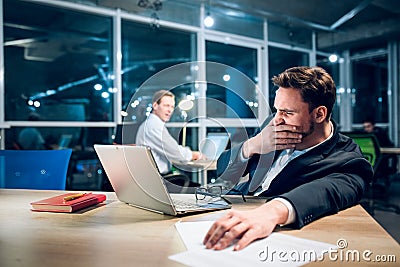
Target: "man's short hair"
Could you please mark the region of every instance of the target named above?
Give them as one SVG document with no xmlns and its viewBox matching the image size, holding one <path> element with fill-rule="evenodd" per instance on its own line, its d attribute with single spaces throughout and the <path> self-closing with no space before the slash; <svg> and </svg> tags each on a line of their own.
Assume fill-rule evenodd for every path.
<svg viewBox="0 0 400 267">
<path fill-rule="evenodd" d="M 371 123 L 373 125 L 377 124 L 376 123 L 375 118 L 371 116 L 366 117 L 363 121 L 363 123 Z"/>
<path fill-rule="evenodd" d="M 162 97 L 167 96 L 175 98 L 173 97 L 175 97 L 173 93 L 167 90 L 158 90 L 160 91 L 156 91 L 153 95 L 152 99 L 152 103 L 155 103 L 160 104 Z"/>
<path fill-rule="evenodd" d="M 309 104 L 309 110 L 310 112 L 318 106 L 326 106 L 328 113 L 327 119 L 329 120 L 336 100 L 336 86 L 331 76 L 321 67 L 315 67 L 301 66 L 299 67 L 293 67 L 286 70 L 277 76 L 272 77 L 273 83 L 277 86 L 285 88 L 293 88 L 299 90 L 302 97 L 303 101 Z"/>
</svg>

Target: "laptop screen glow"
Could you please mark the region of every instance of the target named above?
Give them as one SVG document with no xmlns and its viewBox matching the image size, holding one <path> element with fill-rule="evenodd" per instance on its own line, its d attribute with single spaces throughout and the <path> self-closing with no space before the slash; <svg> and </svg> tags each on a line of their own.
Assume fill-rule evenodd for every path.
<svg viewBox="0 0 400 267">
<path fill-rule="evenodd" d="M 204 154 L 208 159 L 213 160 L 217 160 L 222 153 L 226 148 L 229 140 L 229 135 L 225 133 L 207 133 L 207 138 L 203 140 L 204 141 L 200 143 L 200 152 Z"/>
</svg>

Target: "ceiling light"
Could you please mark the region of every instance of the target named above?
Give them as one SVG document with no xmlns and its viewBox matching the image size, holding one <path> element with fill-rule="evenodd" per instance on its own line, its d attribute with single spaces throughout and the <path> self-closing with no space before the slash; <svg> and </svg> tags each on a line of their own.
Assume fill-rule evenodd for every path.
<svg viewBox="0 0 400 267">
<path fill-rule="evenodd" d="M 103 86 L 100 84 L 95 84 L 94 87 L 94 89 L 98 91 L 102 90 Z"/>
<path fill-rule="evenodd" d="M 179 102 L 178 106 L 181 110 L 186 111 L 188 111 L 192 109 L 194 105 L 193 101 L 188 99 L 183 99 Z"/>
<path fill-rule="evenodd" d="M 329 57 L 329 61 L 332 63 L 333 63 L 337 62 L 338 58 L 339 57 L 335 54 L 331 54 Z"/>
<path fill-rule="evenodd" d="M 204 19 L 204 25 L 208 28 L 212 27 L 214 24 L 214 20 L 209 13 L 208 13 L 206 17 Z"/>
<path fill-rule="evenodd" d="M 230 80 L 230 75 L 229 74 L 225 74 L 224 76 L 223 74 L 223 80 L 227 82 L 228 81 Z"/>
</svg>

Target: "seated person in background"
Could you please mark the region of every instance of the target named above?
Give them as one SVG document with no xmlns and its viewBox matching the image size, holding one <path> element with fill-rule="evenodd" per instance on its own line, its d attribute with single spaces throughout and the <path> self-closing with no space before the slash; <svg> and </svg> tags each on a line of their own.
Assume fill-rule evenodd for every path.
<svg viewBox="0 0 400 267">
<path fill-rule="evenodd" d="M 390 139 L 386 131 L 382 128 L 376 126 L 375 121 L 373 118 L 366 118 L 363 123 L 363 127 L 365 132 L 369 133 L 373 133 L 376 137 L 381 147 L 393 147 L 394 145 Z"/>
<path fill-rule="evenodd" d="M 46 149 L 45 141 L 42 136 L 38 129 L 37 129 L 33 127 L 26 127 L 19 133 L 18 138 L 18 143 L 21 148 L 21 149 L 28 150 L 42 150 Z M 28 118 L 28 121 L 38 121 L 41 119 L 40 118 L 39 114 L 35 113 L 31 113 Z"/>
<path fill-rule="evenodd" d="M 373 176 L 373 171 L 369 162 L 364 158 L 358 145 L 351 139 L 339 133 L 337 125 L 330 117 L 336 98 L 336 87 L 330 75 L 320 67 L 293 67 L 273 78 L 274 85 L 279 86 L 274 103 L 276 112 L 265 121 L 259 133 L 242 143 L 224 152 L 218 160 L 217 172 L 222 180 L 230 180 L 237 183 L 242 176 L 249 174 L 249 180 L 235 187 L 248 195 L 268 197 L 268 201 L 255 209 L 246 211 L 231 210 L 211 226 L 203 241 L 207 249 L 224 249 L 238 239 L 233 249 L 240 250 L 254 240 L 270 235 L 277 225 L 289 225 L 295 228 L 300 228 L 324 216 L 336 213 L 341 210 L 357 204 L 365 191 L 366 185 Z"/>
<path fill-rule="evenodd" d="M 170 134 L 165 126 L 165 122 L 169 121 L 175 107 L 175 99 L 174 94 L 166 90 L 159 90 L 152 96 L 152 112 L 149 116 L 139 127 L 136 138 L 136 145 L 144 145 L 150 147 L 160 173 L 164 175 L 169 173 L 171 170 L 171 161 L 188 161 L 203 158 L 203 156 L 200 152 L 191 150 L 190 148 L 179 145 L 175 139 Z"/>
<path fill-rule="evenodd" d="M 368 133 L 373 133 L 376 137 L 380 146 L 383 147 L 394 147 L 393 143 L 390 139 L 387 133 L 383 128 L 376 126 L 375 120 L 371 117 L 369 117 L 364 120 L 363 125 L 364 131 Z M 381 160 L 375 173 L 375 178 L 384 177 L 388 178 L 387 176 L 397 172 L 397 166 L 398 160 L 397 155 L 392 155 L 384 154 L 381 156 Z"/>
</svg>

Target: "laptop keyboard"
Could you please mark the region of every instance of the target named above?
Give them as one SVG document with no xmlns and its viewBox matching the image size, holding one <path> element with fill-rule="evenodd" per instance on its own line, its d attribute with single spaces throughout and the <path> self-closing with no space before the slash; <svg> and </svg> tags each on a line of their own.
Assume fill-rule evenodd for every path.
<svg viewBox="0 0 400 267">
<path fill-rule="evenodd" d="M 192 202 L 190 202 L 178 199 L 172 199 L 174 205 L 176 209 L 181 210 L 194 209 L 198 209 L 202 207 L 197 204 Z"/>
</svg>

